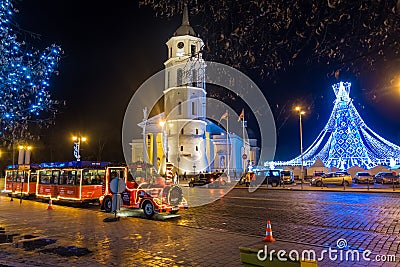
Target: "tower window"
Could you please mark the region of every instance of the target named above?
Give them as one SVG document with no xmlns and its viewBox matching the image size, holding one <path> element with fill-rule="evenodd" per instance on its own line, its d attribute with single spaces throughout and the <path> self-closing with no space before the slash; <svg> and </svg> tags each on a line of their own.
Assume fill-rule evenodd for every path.
<svg viewBox="0 0 400 267">
<path fill-rule="evenodd" d="M 198 151 L 198 146 L 195 147 L 196 151 Z"/>
<path fill-rule="evenodd" d="M 184 128 L 181 129 L 181 133 L 183 136 L 184 132 Z"/>
<path fill-rule="evenodd" d="M 183 146 L 180 146 L 180 151 L 183 151 Z"/>
<path fill-rule="evenodd" d="M 170 86 L 170 71 L 168 71 L 167 74 L 167 88 L 171 87 Z"/>
<path fill-rule="evenodd" d="M 172 57 L 172 47 L 170 47 L 169 53 L 169 57 Z"/>
<path fill-rule="evenodd" d="M 195 57 L 196 53 L 196 46 L 195 45 L 191 45 L 191 57 Z"/>
<path fill-rule="evenodd" d="M 197 136 L 199 132 L 197 128 L 195 130 L 196 134 Z"/>
<path fill-rule="evenodd" d="M 197 114 L 196 109 L 196 105 L 195 104 L 197 103 L 193 102 L 192 103 L 192 115 L 196 115 Z"/>
<path fill-rule="evenodd" d="M 192 71 L 192 86 L 197 87 L 197 71 L 198 70 L 194 69 Z"/>
<path fill-rule="evenodd" d="M 178 115 L 181 115 L 182 113 L 182 107 L 181 102 L 178 102 Z"/>
<path fill-rule="evenodd" d="M 177 71 L 177 86 L 182 86 L 182 84 L 183 72 L 181 68 L 180 67 Z"/>
</svg>

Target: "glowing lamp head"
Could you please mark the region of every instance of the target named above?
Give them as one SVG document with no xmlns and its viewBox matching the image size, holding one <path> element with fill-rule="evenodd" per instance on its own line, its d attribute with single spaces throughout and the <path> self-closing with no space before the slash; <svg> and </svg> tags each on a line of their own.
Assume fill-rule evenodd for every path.
<svg viewBox="0 0 400 267">
<path fill-rule="evenodd" d="M 73 141 L 77 141 L 78 139 L 78 137 L 77 136 L 73 136 L 72 139 Z"/>
<path fill-rule="evenodd" d="M 305 114 L 305 111 L 300 111 L 300 114 L 303 115 Z"/>
<path fill-rule="evenodd" d="M 295 111 L 300 111 L 301 109 L 301 107 L 300 106 L 296 106 L 295 109 Z"/>
<path fill-rule="evenodd" d="M 27 146 L 27 150 L 32 150 L 32 146 Z"/>
<path fill-rule="evenodd" d="M 81 137 L 81 141 L 84 142 L 88 141 L 87 140 L 87 138 L 85 137 Z"/>
<path fill-rule="evenodd" d="M 21 145 L 18 146 L 19 150 L 21 150 L 25 148 Z"/>
</svg>

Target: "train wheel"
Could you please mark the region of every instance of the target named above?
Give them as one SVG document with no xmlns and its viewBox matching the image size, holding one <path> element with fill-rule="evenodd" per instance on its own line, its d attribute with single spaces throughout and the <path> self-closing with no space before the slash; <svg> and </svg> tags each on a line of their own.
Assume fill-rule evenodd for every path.
<svg viewBox="0 0 400 267">
<path fill-rule="evenodd" d="M 152 202 L 148 200 L 146 200 L 142 205 L 143 210 L 146 217 L 148 218 L 152 218 L 154 214 L 154 207 Z"/>
<path fill-rule="evenodd" d="M 105 212 L 110 213 L 112 210 L 112 198 L 108 196 L 106 197 L 105 197 L 103 201 L 103 205 Z"/>
</svg>

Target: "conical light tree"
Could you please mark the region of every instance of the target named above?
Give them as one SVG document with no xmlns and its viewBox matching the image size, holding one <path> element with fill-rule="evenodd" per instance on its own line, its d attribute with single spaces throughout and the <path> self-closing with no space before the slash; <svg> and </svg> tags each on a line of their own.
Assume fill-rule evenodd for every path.
<svg viewBox="0 0 400 267">
<path fill-rule="evenodd" d="M 327 123 L 324 128 L 310 147 L 305 150 L 303 154 L 303 161 L 306 166 L 311 166 L 318 158 L 322 160 L 326 167 L 336 167 L 340 169 L 345 170 L 353 166 L 357 166 L 369 169 L 378 165 L 391 165 L 400 163 L 400 147 L 380 136 L 367 126 L 354 106 L 351 98 L 349 97 L 351 84 L 347 82 L 340 82 L 332 86 L 336 97 L 331 115 Z M 301 165 L 302 159 L 301 154 L 299 156 L 289 161 L 283 162 L 274 162 L 275 165 L 285 166 L 288 165 L 297 166 Z"/>
<path fill-rule="evenodd" d="M 17 32 L 14 31 L 12 21 L 13 9 L 12 2 L 8 0 L 2 0 L 0 3 L 0 104 L 0 138 L 5 141 L 24 136 L 29 135 L 28 126 L 31 122 L 41 124 L 55 114 L 58 102 L 51 99 L 51 95 L 48 89 L 51 76 L 55 74 L 57 66 L 61 56 L 62 51 L 60 47 L 54 44 L 48 47 L 41 52 L 30 47 L 24 42 L 18 41 Z"/>
</svg>

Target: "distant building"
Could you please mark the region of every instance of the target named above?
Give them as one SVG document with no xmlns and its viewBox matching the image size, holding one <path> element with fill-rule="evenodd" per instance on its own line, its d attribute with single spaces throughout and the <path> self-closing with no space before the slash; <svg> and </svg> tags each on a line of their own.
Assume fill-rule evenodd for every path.
<svg viewBox="0 0 400 267">
<path fill-rule="evenodd" d="M 229 165 L 229 173 L 231 177 L 237 177 L 251 164 L 257 161 L 258 151 L 256 139 L 246 140 L 243 151 L 243 139 L 235 134 L 227 134 L 225 130 L 206 119 L 206 88 L 205 77 L 206 65 L 202 57 L 201 50 L 204 44 L 201 38 L 197 37 L 189 23 L 187 6 L 185 6 L 183 14 L 182 25 L 175 31 L 174 36 L 169 39 L 166 44 L 168 48 L 168 59 L 164 63 L 166 69 L 165 74 L 164 101 L 164 112 L 139 123 L 139 127 L 145 127 L 145 138 L 132 140 L 132 162 L 141 161 L 148 162 L 154 166 L 159 173 L 165 173 L 165 167 L 167 162 L 173 163 L 179 175 L 185 173 L 189 174 L 219 170 L 227 170 Z M 142 149 L 145 145 L 147 153 Z"/>
</svg>

